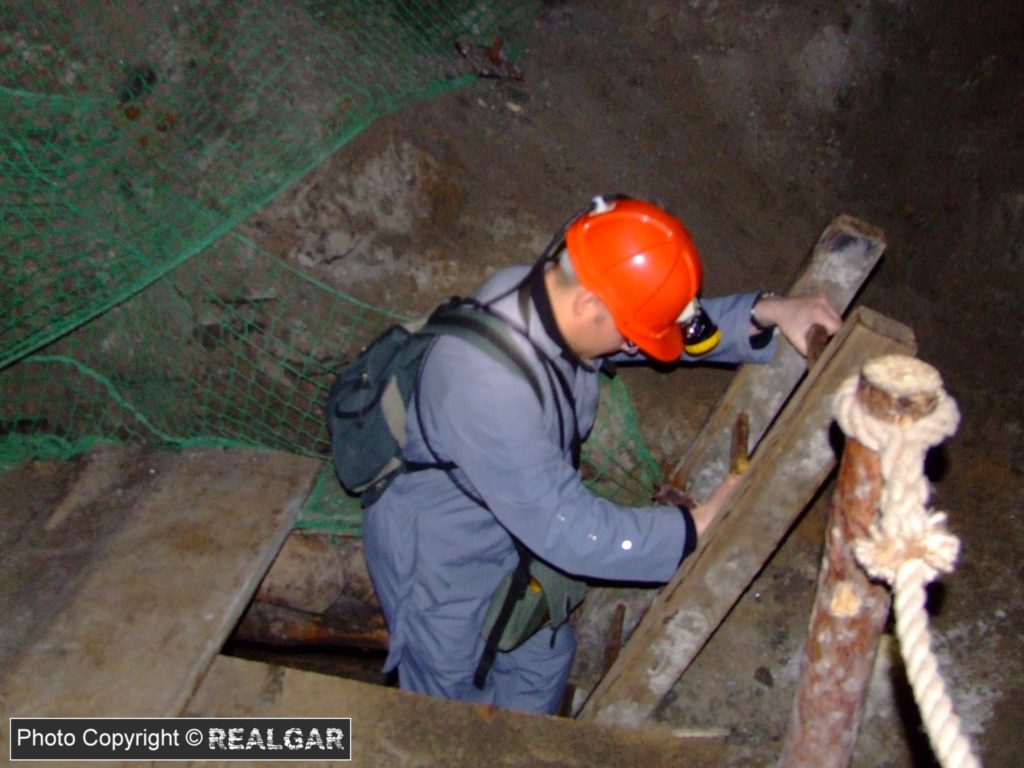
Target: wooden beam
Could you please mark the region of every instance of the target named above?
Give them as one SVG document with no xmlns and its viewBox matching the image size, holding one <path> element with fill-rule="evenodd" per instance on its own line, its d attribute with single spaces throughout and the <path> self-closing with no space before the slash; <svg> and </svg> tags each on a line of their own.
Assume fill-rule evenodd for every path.
<svg viewBox="0 0 1024 768">
<path fill-rule="evenodd" d="M 313 613 L 260 601 L 252 601 L 230 638 L 234 642 L 295 648 L 312 647 L 369 651 L 388 649 L 389 635 L 384 618 L 378 608 L 347 598 L 341 598 L 323 612 Z"/>
<path fill-rule="evenodd" d="M 385 621 L 366 566 L 362 540 L 355 537 L 294 530 L 286 540 L 230 639 L 234 642 L 297 648 L 307 646 L 343 649 L 378 650 L 388 648 L 388 634 Z"/>
<path fill-rule="evenodd" d="M 883 485 L 880 455 L 849 435 L 846 441 L 831 507 L 821 571 L 801 663 L 801 673 L 778 766 L 782 768 L 845 768 L 851 763 L 881 636 L 889 615 L 891 599 L 887 585 L 870 578 L 858 562 L 854 552 L 855 542 L 866 539 L 877 520 Z M 928 384 L 916 390 L 891 391 L 892 381 L 873 381 L 870 366 L 861 371 L 856 392 L 857 401 L 874 419 L 907 427 L 935 410 L 939 393 Z M 904 385 L 904 374 L 924 365 L 911 357 L 897 367 L 896 381 Z"/>
<path fill-rule="evenodd" d="M 914 354 L 915 344 L 911 330 L 866 308 L 857 308 L 786 406 L 754 455 L 730 504 L 707 532 L 701 544 L 652 604 L 613 666 L 583 708 L 580 717 L 606 723 L 638 726 L 648 719 L 780 543 L 785 534 L 834 467 L 836 462 L 829 438 L 831 396 L 840 383 L 873 357 L 891 353 Z"/>
<path fill-rule="evenodd" d="M 732 428 L 739 414 L 747 414 L 750 445 L 756 445 L 806 372 L 806 362 L 785 339 L 780 339 L 774 359 L 768 364 L 742 366 L 717 407 L 692 442 L 688 451 L 672 470 L 669 479 L 696 499 L 704 499 L 723 478 L 729 466 Z M 884 234 L 874 226 L 847 215 L 840 215 L 823 231 L 797 278 L 785 293 L 790 296 L 824 291 L 840 314 L 846 311 L 886 250 Z M 594 587 L 573 620 L 577 635 L 577 656 L 572 675 L 580 701 L 594 688 L 604 671 L 603 663 L 609 630 L 619 605 L 626 606 L 623 634 L 627 639 L 659 590 L 648 588 Z"/>
<path fill-rule="evenodd" d="M 756 446 L 806 372 L 806 360 L 787 342 L 780 338 L 775 358 L 767 364 L 742 366 L 721 401 L 685 455 L 674 467 L 670 480 L 685 486 L 694 498 L 702 498 L 712 491 L 725 475 L 729 465 L 731 429 L 740 413 L 748 414 L 750 443 Z M 787 292 L 789 296 L 824 292 L 841 314 L 845 312 L 881 257 L 885 247 L 884 235 L 872 226 L 848 216 L 839 216 L 822 233 L 805 268 Z"/>
<path fill-rule="evenodd" d="M 344 573 L 340 555 L 328 536 L 300 531 L 293 531 L 287 538 L 257 590 L 254 600 L 316 614 L 324 612 L 341 596 L 344 583 Z"/>
<path fill-rule="evenodd" d="M 379 603 L 366 566 L 362 539 L 352 536 L 295 530 L 289 535 L 255 594 L 254 600 L 315 614 L 328 613 L 339 600 L 355 601 L 379 612 Z"/>
</svg>

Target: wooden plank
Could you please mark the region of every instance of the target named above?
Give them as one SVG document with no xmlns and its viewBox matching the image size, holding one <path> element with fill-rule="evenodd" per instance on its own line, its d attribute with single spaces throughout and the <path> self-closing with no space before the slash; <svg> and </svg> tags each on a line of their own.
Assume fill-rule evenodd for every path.
<svg viewBox="0 0 1024 768">
<path fill-rule="evenodd" d="M 806 361 L 788 342 L 780 338 L 776 355 L 768 365 L 742 365 L 720 402 L 691 444 L 686 454 L 673 468 L 670 478 L 697 500 L 705 498 L 723 478 L 729 465 L 732 429 L 739 413 L 747 413 L 750 445 L 756 445 L 806 372 Z M 839 313 L 846 311 L 880 259 L 885 249 L 884 234 L 874 226 L 847 215 L 839 215 L 826 227 L 795 280 L 786 292 L 789 296 L 825 292 Z M 578 647 L 572 678 L 577 687 L 577 704 L 595 687 L 602 673 L 609 628 L 620 605 L 626 607 L 622 633 L 627 638 L 657 594 L 658 589 L 642 588 L 603 587 L 592 589 L 574 620 Z"/>
<path fill-rule="evenodd" d="M 806 360 L 789 344 L 781 339 L 775 357 L 768 364 L 743 366 L 736 375 L 718 407 L 713 412 L 684 457 L 673 470 L 672 475 L 690 491 L 694 498 L 702 498 L 712 491 L 725 475 L 729 465 L 731 429 L 739 413 L 748 413 L 750 445 L 756 445 L 794 390 L 806 371 Z M 787 292 L 788 296 L 825 292 L 839 313 L 845 312 L 881 257 L 885 247 L 884 235 L 872 226 L 848 216 L 839 216 L 823 232 L 816 245 L 807 266 Z"/>
<path fill-rule="evenodd" d="M 651 714 L 692 661 L 767 560 L 837 462 L 829 442 L 831 394 L 870 358 L 891 353 L 913 354 L 915 346 L 911 329 L 864 308 L 858 307 L 784 409 L 754 456 L 733 498 L 694 553 L 652 604 L 617 660 L 583 708 L 580 716 L 600 722 L 638 726 Z"/>
<path fill-rule="evenodd" d="M 82 497 L 90 503 L 60 507 L 60 516 L 41 517 L 34 542 L 42 557 L 22 559 L 41 568 L 70 554 L 80 565 L 65 583 L 65 595 L 34 630 L 20 635 L 24 643 L 1 674 L 0 697 L 8 714 L 22 716 L 160 716 L 178 714 L 227 637 L 288 532 L 320 466 L 320 461 L 279 453 L 243 450 L 193 449 L 182 453 L 141 454 L 133 485 L 100 498 L 91 490 Z M 34 573 L 21 574 L 22 594 L 30 594 Z"/>
<path fill-rule="evenodd" d="M 693 768 L 723 765 L 724 745 L 719 738 L 679 738 L 666 729 L 640 732 L 568 719 L 534 715 L 426 697 L 391 688 L 223 656 L 216 659 L 183 715 L 191 717 L 352 717 L 353 764 L 364 768 L 443 765 L 447 768 L 476 768 L 493 765 L 528 768 L 544 765 L 575 766 L 620 765 L 682 766 Z M 197 768 L 235 765 L 197 761 Z"/>
<path fill-rule="evenodd" d="M 40 633 L 71 598 L 91 560 L 92 550 L 120 523 L 117 510 L 130 504 L 134 496 L 129 478 L 138 460 L 138 451 L 122 448 L 100 447 L 70 462 L 46 461 L 25 462 L 0 475 L 0 508 L 3 522 L 0 533 L 0 618 L 0 678 L 35 635 Z M 108 513 L 101 516 L 87 514 L 92 504 L 102 498 L 107 498 Z M 54 522 L 67 518 L 74 510 L 77 514 L 67 526 Z"/>
</svg>

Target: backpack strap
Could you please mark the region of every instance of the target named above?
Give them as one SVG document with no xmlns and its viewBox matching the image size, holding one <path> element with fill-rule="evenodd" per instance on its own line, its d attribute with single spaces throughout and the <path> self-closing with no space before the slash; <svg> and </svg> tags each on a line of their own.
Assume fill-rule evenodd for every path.
<svg viewBox="0 0 1024 768">
<path fill-rule="evenodd" d="M 453 335 L 472 343 L 515 374 L 525 379 L 543 407 L 545 401 L 543 388 L 522 350 L 512 339 L 512 333 L 516 333 L 528 341 L 539 359 L 550 389 L 559 427 L 560 446 L 565 444 L 565 416 L 555 389 L 556 380 L 572 412 L 573 420 L 573 433 L 570 448 L 574 468 L 579 468 L 582 441 L 575 413 L 575 401 L 570 384 L 524 328 L 496 312 L 488 305 L 471 298 L 455 297 L 434 311 L 419 332 L 438 336 L 444 334 Z M 418 424 L 424 443 L 435 462 L 412 462 L 404 460 L 405 471 L 413 472 L 431 469 L 440 469 L 446 472 L 452 481 L 466 496 L 479 505 L 487 508 L 485 502 L 459 482 L 452 472 L 457 466 L 454 462 L 442 460 L 432 447 L 427 436 L 420 406 L 420 383 L 422 371 L 430 352 L 430 347 L 423 355 L 413 392 Z M 520 307 L 523 317 L 528 318 L 527 308 L 523 304 L 521 292 Z"/>
<path fill-rule="evenodd" d="M 544 403 L 543 390 L 532 368 L 519 347 L 512 340 L 509 332 L 511 328 L 510 324 L 483 305 L 471 300 L 454 299 L 440 307 L 431 315 L 421 332 L 454 335 L 469 341 L 527 381 L 539 402 Z"/>
<path fill-rule="evenodd" d="M 565 445 L 565 419 L 556 390 L 556 380 L 573 414 L 573 438 L 570 446 L 574 468 L 578 468 L 582 441 L 576 421 L 574 398 L 568 381 L 529 335 L 527 329 L 519 327 L 486 305 L 471 299 L 454 299 L 432 313 L 422 331 L 430 333 L 455 335 L 472 343 L 528 382 L 543 407 L 543 388 L 519 347 L 511 338 L 511 333 L 517 333 L 530 342 L 542 365 L 550 390 L 559 425 L 560 444 Z M 516 606 L 525 594 L 531 579 L 530 566 L 534 556 L 516 536 L 511 537 L 518 554 L 517 564 L 497 617 L 486 638 L 484 648 L 473 677 L 473 686 L 482 691 L 495 659 L 502 636 Z M 427 436 L 420 405 L 420 376 L 417 377 L 413 393 L 418 425 L 425 445 L 435 461 L 431 463 L 405 462 L 405 471 L 417 471 L 427 469 L 441 469 L 465 496 L 484 509 L 490 509 L 486 501 L 468 489 L 453 472 L 458 467 L 454 462 L 442 460 L 431 445 Z M 520 290 L 520 309 L 523 317 L 528 319 L 527 293 Z M 429 348 L 421 361 L 420 373 L 429 354 Z"/>
<path fill-rule="evenodd" d="M 560 444 L 564 446 L 566 429 L 564 413 L 558 402 L 556 391 L 556 381 L 563 394 L 573 416 L 573 434 L 570 445 L 574 469 L 579 469 L 582 441 L 575 413 L 575 400 L 571 386 L 559 368 L 549 358 L 547 354 L 529 334 L 529 307 L 531 291 L 539 275 L 532 272 L 510 290 L 518 291 L 518 305 L 523 324 L 520 325 L 493 310 L 491 304 L 498 299 L 483 303 L 471 298 L 457 300 L 488 314 L 499 322 L 499 328 L 512 330 L 528 342 L 541 363 L 550 390 L 553 394 L 558 419 Z M 499 299 L 510 294 L 506 291 Z M 518 346 L 513 348 L 519 353 Z"/>
<path fill-rule="evenodd" d="M 474 300 L 454 298 L 433 312 L 419 332 L 439 336 L 444 334 L 456 336 L 473 344 L 510 370 L 514 374 L 526 380 L 540 403 L 544 404 L 544 395 L 542 386 L 522 351 L 511 338 L 512 328 L 508 321 Z M 413 393 L 418 424 L 424 443 L 434 459 L 434 462 L 416 462 L 403 459 L 404 472 L 414 472 L 432 469 L 443 470 L 460 491 L 476 504 L 486 508 L 486 503 L 458 480 L 453 471 L 457 466 L 454 462 L 442 460 L 430 444 L 423 421 L 420 403 L 420 382 L 423 368 L 430 351 L 429 347 L 422 358 Z M 562 418 L 560 407 L 558 411 L 560 423 Z M 554 404 L 558 408 L 557 397 Z"/>
<path fill-rule="evenodd" d="M 501 638 L 510 619 L 516 604 L 525 594 L 531 579 L 530 569 L 531 553 L 516 537 L 511 537 L 517 550 L 519 557 L 509 588 L 502 603 L 499 613 L 485 641 L 484 649 L 474 674 L 473 683 L 478 690 L 484 690 L 487 676 L 495 660 Z"/>
<path fill-rule="evenodd" d="M 550 384 L 554 390 L 554 379 L 556 379 L 567 401 L 573 410 L 573 435 L 570 447 L 573 465 L 574 469 L 579 469 L 581 460 L 582 437 L 580 433 L 575 411 L 575 400 L 569 383 L 560 369 L 552 364 L 547 364 L 544 369 Z M 520 313 L 525 323 L 524 332 L 540 355 L 544 355 L 529 336 L 529 307 L 534 284 L 539 277 L 540 273 L 536 275 L 530 274 L 520 284 L 518 290 L 518 302 Z M 560 437 L 564 445 L 564 426 L 560 409 L 559 412 Z"/>
</svg>

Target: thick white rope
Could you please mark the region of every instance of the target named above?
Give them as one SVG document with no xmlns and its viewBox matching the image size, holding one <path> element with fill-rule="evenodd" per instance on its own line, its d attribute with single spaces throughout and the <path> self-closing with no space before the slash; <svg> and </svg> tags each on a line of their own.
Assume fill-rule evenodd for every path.
<svg viewBox="0 0 1024 768">
<path fill-rule="evenodd" d="M 926 586 L 941 573 L 952 573 L 959 551 L 959 540 L 946 529 L 946 514 L 925 509 L 930 490 L 923 470 L 926 451 L 956 431 L 960 417 L 955 401 L 942 389 L 941 380 L 933 368 L 913 358 L 893 356 L 867 364 L 872 367 L 871 383 L 885 387 L 890 383 L 897 389 L 910 383 L 918 391 L 935 392 L 938 401 L 932 413 L 905 424 L 888 423 L 872 417 L 856 398 L 859 374 L 845 381 L 834 396 L 833 411 L 842 430 L 879 455 L 883 484 L 879 505 L 881 511 L 867 538 L 853 544 L 855 555 L 870 576 L 884 580 L 893 586 L 897 635 L 917 704 L 937 758 L 944 768 L 973 768 L 980 765 L 962 731 L 960 719 L 956 716 L 931 647 L 926 600 Z M 895 376 L 892 381 L 879 381 L 874 376 L 885 378 Z"/>
</svg>

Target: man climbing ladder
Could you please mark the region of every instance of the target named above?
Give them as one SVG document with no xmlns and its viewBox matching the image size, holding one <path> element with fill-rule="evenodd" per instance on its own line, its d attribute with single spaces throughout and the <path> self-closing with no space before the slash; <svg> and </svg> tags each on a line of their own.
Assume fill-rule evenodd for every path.
<svg viewBox="0 0 1024 768">
<path fill-rule="evenodd" d="M 549 383 L 540 399 L 524 377 L 467 339 L 442 334 L 425 355 L 405 426 L 404 462 L 425 470 L 400 472 L 366 512 L 364 538 L 367 563 L 392 635 L 386 670 L 397 669 L 400 687 L 436 696 L 553 714 L 562 696 L 576 646 L 571 626 L 560 617 L 548 622 L 510 650 L 495 652 L 490 668 L 479 674 L 487 642 L 486 622 L 521 559 L 517 547 L 554 570 L 580 579 L 667 582 L 724 502 L 733 484 L 728 480 L 694 509 L 662 505 L 628 509 L 595 496 L 583 486 L 576 462 L 579 438 L 587 436 L 596 417 L 600 371 L 606 361 L 641 362 L 647 357 L 665 363 L 700 360 L 731 363 L 768 361 L 775 351 L 775 326 L 802 352 L 807 329 L 818 323 L 832 333 L 840 326 L 839 318 L 823 296 L 781 299 L 760 291 L 697 302 L 703 265 L 682 222 L 644 200 L 599 197 L 565 224 L 534 266 L 502 270 L 478 289 L 475 298 L 520 331 L 512 335 L 538 380 Z"/>
</svg>

